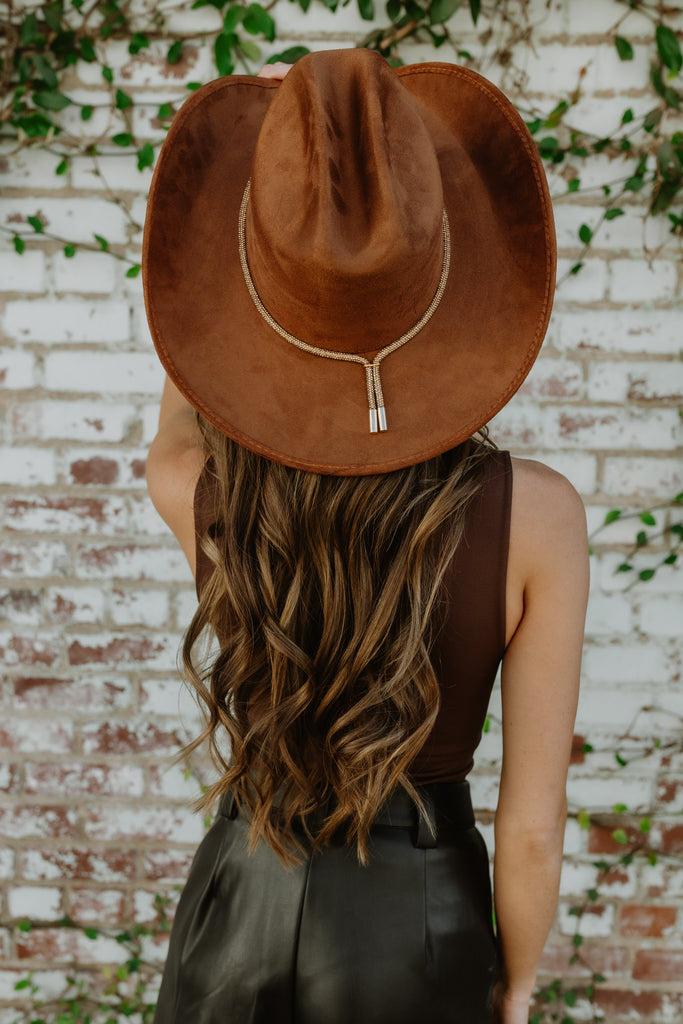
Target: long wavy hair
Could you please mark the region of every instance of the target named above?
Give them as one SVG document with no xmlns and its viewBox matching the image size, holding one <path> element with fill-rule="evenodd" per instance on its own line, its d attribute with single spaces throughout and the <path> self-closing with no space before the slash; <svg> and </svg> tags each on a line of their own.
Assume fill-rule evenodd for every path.
<svg viewBox="0 0 683 1024">
<path fill-rule="evenodd" d="M 342 825 L 347 843 L 355 843 L 360 863 L 367 863 L 369 828 L 378 808 L 398 786 L 419 801 L 407 771 L 429 734 L 439 710 L 439 686 L 430 657 L 433 618 L 439 603 L 445 571 L 463 535 L 467 507 L 483 482 L 487 457 L 495 448 L 485 428 L 456 448 L 420 464 L 380 475 L 337 477 L 296 470 L 262 458 L 228 438 L 197 414 L 215 497 L 214 524 L 199 541 L 213 568 L 182 644 L 183 667 L 204 715 L 204 731 L 179 751 L 178 761 L 208 739 L 211 758 L 221 776 L 192 803 L 195 811 L 207 809 L 230 788 L 249 823 L 249 849 L 266 840 L 286 867 L 297 862 L 305 841 L 321 849 Z M 220 642 L 199 658 L 196 647 L 206 632 Z M 317 809 L 319 827 L 312 834 L 306 816 Z M 226 734 L 231 747 L 227 760 L 219 747 Z"/>
</svg>

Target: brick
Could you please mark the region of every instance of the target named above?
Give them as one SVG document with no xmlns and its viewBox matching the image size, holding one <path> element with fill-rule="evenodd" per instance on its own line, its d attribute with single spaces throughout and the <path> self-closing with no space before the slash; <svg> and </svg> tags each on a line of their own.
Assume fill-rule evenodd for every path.
<svg viewBox="0 0 683 1024">
<path fill-rule="evenodd" d="M 184 722 L 193 722 L 198 721 L 199 710 L 194 700 L 188 692 L 187 688 L 181 684 L 178 677 L 168 679 L 158 678 L 143 678 L 140 685 L 140 711 L 146 714 L 155 715 L 173 716 L 180 719 Z"/>
<path fill-rule="evenodd" d="M 670 981 L 678 982 L 683 974 L 683 950 L 663 949 L 641 949 L 636 951 L 633 972 L 634 979 L 652 982 Z"/>
<path fill-rule="evenodd" d="M 14 851 L 9 849 L 6 847 L 0 847 L 0 879 L 12 879 L 15 875 L 15 856 Z"/>
<path fill-rule="evenodd" d="M 680 422 L 677 409 L 654 409 L 624 408 L 616 405 L 609 408 L 577 405 L 573 407 L 545 408 L 543 437 L 546 445 L 556 445 L 562 448 L 623 449 L 645 450 L 649 449 L 670 450 L 679 446 Z"/>
<path fill-rule="evenodd" d="M 84 400 L 78 401 L 63 401 L 52 399 L 48 401 L 24 402 L 12 409 L 12 426 L 15 439 L 22 440 L 115 441 L 123 441 L 135 421 L 135 411 L 133 406 Z"/>
<path fill-rule="evenodd" d="M 55 494 L 48 497 L 12 497 L 4 499 L 3 506 L 7 525 L 12 530 L 38 533 L 87 535 L 92 534 L 114 534 L 126 532 L 127 524 L 127 511 L 124 499 L 119 497 L 101 498 L 73 496 L 68 494 L 61 496 Z"/>
<path fill-rule="evenodd" d="M 65 187 L 65 176 L 54 173 L 61 159 L 58 155 L 45 150 L 32 149 L 16 149 L 12 151 L 0 151 L 0 186 L 4 189 L 22 189 L 29 188 L 33 191 L 40 189 L 58 190 Z"/>
<path fill-rule="evenodd" d="M 31 972 L 32 981 L 38 986 L 42 999 L 58 999 L 64 989 L 64 975 L 62 971 L 35 970 Z M 0 970 L 0 999 L 16 1002 L 18 995 L 15 989 L 16 983 L 26 978 L 28 969 L 24 966 L 19 970 Z M 10 1019 L 3 1020 L 3 1024 L 16 1024 L 17 1015 L 15 1010 Z"/>
<path fill-rule="evenodd" d="M 12 300 L 5 305 L 4 328 L 8 335 L 22 341 L 36 341 L 44 343 L 114 342 L 127 341 L 130 335 L 129 312 L 127 304 L 119 302 L 102 302 L 96 303 L 64 299 L 57 300 Z M 52 353 L 49 359 L 62 359 L 69 358 L 72 371 L 82 378 L 78 365 L 82 357 L 80 353 Z M 55 386 L 49 382 L 50 372 L 47 376 L 48 387 Z M 77 388 L 69 388 L 69 390 L 84 390 Z"/>
<path fill-rule="evenodd" d="M 2 467 L 2 483 L 23 486 L 29 486 L 39 484 L 54 484 L 56 480 L 55 454 L 48 449 L 31 447 L 24 445 L 8 448 L 0 448 L 0 463 Z"/>
<path fill-rule="evenodd" d="M 92 723 L 82 726 L 83 752 L 87 754 L 143 755 L 150 754 L 157 756 L 160 752 L 175 751 L 180 745 L 179 738 L 175 732 L 160 728 L 154 721 L 108 721 L 104 723 Z"/>
<path fill-rule="evenodd" d="M 76 555 L 76 575 L 81 578 L 100 578 L 104 575 L 111 579 L 150 580 L 155 582 L 172 581 L 188 582 L 191 577 L 189 566 L 181 549 L 175 546 L 171 547 L 109 544 L 102 546 L 79 546 Z"/>
<path fill-rule="evenodd" d="M 570 913 L 571 905 L 561 905 L 558 914 L 559 927 L 561 934 L 570 935 L 577 933 L 587 938 L 609 937 L 613 929 L 615 914 L 613 905 L 596 903 L 589 906 L 580 918 Z"/>
<path fill-rule="evenodd" d="M 143 871 L 145 877 L 151 880 L 184 884 L 188 874 L 194 854 L 189 851 L 185 852 L 176 850 L 164 849 L 160 850 L 146 850 L 142 852 Z"/>
<path fill-rule="evenodd" d="M 70 915 L 73 920 L 81 924 L 105 926 L 121 925 L 124 919 L 125 907 L 125 896 L 122 891 L 110 889 L 106 890 L 81 887 L 72 887 L 69 893 Z"/>
<path fill-rule="evenodd" d="M 25 765 L 25 792 L 42 796 L 53 796 L 68 797 L 79 794 L 102 796 L 139 796 L 143 794 L 144 784 L 142 767 L 135 765 L 100 764 L 62 761 L 57 763 L 49 762 L 30 762 Z"/>
<path fill-rule="evenodd" d="M 177 637 L 166 634 L 155 634 L 153 638 L 143 634 L 127 636 L 121 635 L 89 635 L 70 637 L 67 654 L 69 664 L 86 668 L 90 666 L 100 667 L 104 664 L 149 670 L 150 669 L 167 670 L 174 667 L 178 642 Z"/>
<path fill-rule="evenodd" d="M 670 310 L 637 310 L 596 310 L 577 312 L 564 312 L 555 317 L 554 344 L 563 352 L 587 352 L 663 354 L 668 356 L 677 349 L 680 332 L 680 312 Z"/>
<path fill-rule="evenodd" d="M 40 592 L 35 590 L 22 588 L 0 588 L 0 620 L 4 620 L 17 625 L 37 625 L 41 623 L 43 618 Z"/>
<path fill-rule="evenodd" d="M 10 795 L 18 794 L 21 790 L 21 774 L 19 764 L 14 764 L 6 762 L 0 762 L 0 793 Z"/>
<path fill-rule="evenodd" d="M 565 861 L 562 866 L 561 889 L 561 895 L 585 898 L 587 890 L 595 888 L 598 872 L 592 863 L 583 863 L 569 862 Z M 623 898 L 633 897 L 636 891 L 637 877 L 635 869 L 632 867 L 627 870 L 622 868 L 616 870 L 608 876 L 609 885 L 606 881 L 601 881 L 600 887 L 602 895 L 613 899 L 618 897 Z"/>
<path fill-rule="evenodd" d="M 627 937 L 639 937 L 662 938 L 671 934 L 675 927 L 677 911 L 675 907 L 643 905 L 628 905 L 621 908 L 620 919 L 620 932 Z"/>
<path fill-rule="evenodd" d="M 32 753 L 46 751 L 57 753 L 67 753 L 71 751 L 73 740 L 73 728 L 70 722 L 41 719 L 36 717 L 26 718 L 4 716 L 0 729 L 0 748 L 21 753 Z"/>
<path fill-rule="evenodd" d="M 631 632 L 633 623 L 633 614 L 631 604 L 627 599 L 619 595 L 605 595 L 592 593 L 589 599 L 585 631 L 587 637 L 598 636 L 609 636 L 616 633 L 625 634 Z"/>
<path fill-rule="evenodd" d="M 622 517 L 604 526 L 607 514 L 613 507 L 611 502 L 609 505 L 591 505 L 586 508 L 588 529 L 589 535 L 600 528 L 600 534 L 595 536 L 593 543 L 594 549 L 599 549 L 606 545 L 608 550 L 620 544 L 635 545 L 637 534 L 642 532 L 649 539 L 656 539 L 662 524 L 662 516 L 660 512 L 654 514 L 656 523 L 654 527 L 643 524 L 639 517 L 641 509 L 622 508 Z"/>
<path fill-rule="evenodd" d="M 521 400 L 505 407 L 490 420 L 489 425 L 492 438 L 500 448 L 520 450 L 537 449 L 546 443 L 542 426 L 537 408 L 525 406 Z"/>
<path fill-rule="evenodd" d="M 30 932 L 20 932 L 14 937 L 17 958 L 68 964 L 76 960 L 79 964 L 90 963 L 120 963 L 121 948 L 114 938 L 110 938 L 100 933 L 95 939 L 89 939 L 79 929 L 33 927 Z"/>
<path fill-rule="evenodd" d="M 530 452 L 528 457 L 542 462 L 568 478 L 573 485 L 581 494 L 586 495 L 593 493 L 597 487 L 597 460 L 595 455 L 579 452 L 563 452 L 548 450 L 549 451 Z"/>
<path fill-rule="evenodd" d="M 134 693 L 129 680 L 119 673 L 113 678 L 109 676 L 69 679 L 43 677 L 19 677 L 14 680 L 14 705 L 18 708 L 43 708 L 48 705 L 55 710 L 95 713 L 130 706 L 134 699 Z"/>
<path fill-rule="evenodd" d="M 156 804 L 136 807 L 122 806 L 115 809 L 108 805 L 106 809 L 95 805 L 86 807 L 82 816 L 85 836 L 90 839 L 108 841 L 148 841 L 155 842 L 171 840 L 175 843 L 192 843 L 196 846 L 202 840 L 204 832 L 200 816 L 192 814 L 184 808 L 175 808 Z"/>
<path fill-rule="evenodd" d="M 32 353 L 26 352 L 20 349 L 6 348 L 0 348 L 0 384 L 3 389 L 23 389 L 32 388 L 35 384 L 35 358 Z"/>
<path fill-rule="evenodd" d="M 683 400 L 683 363 L 665 362 L 623 362 L 601 361 L 589 367 L 588 396 L 594 402 L 641 402 L 658 403 L 679 402 Z"/>
<path fill-rule="evenodd" d="M 174 621 L 178 629 L 185 629 L 193 617 L 198 607 L 198 603 L 195 590 L 188 587 L 178 590 L 174 596 L 173 600 L 174 614 Z"/>
<path fill-rule="evenodd" d="M 32 919 L 32 921 L 41 920 L 54 920 L 63 917 L 62 896 L 60 889 L 46 886 L 17 886 L 8 888 L 7 895 L 8 910 L 11 917 Z"/>
<path fill-rule="evenodd" d="M 614 12 L 611 6 L 584 0 L 548 0 L 544 6 L 544 18 L 536 28 L 541 39 L 552 38 L 557 35 L 580 37 L 602 36 L 614 30 Z M 644 15 L 636 10 L 629 17 L 628 25 L 629 33 L 641 34 L 648 29 L 648 23 Z M 625 72 L 621 69 L 617 79 L 618 84 Z"/>
<path fill-rule="evenodd" d="M 645 684 L 653 682 L 668 682 L 670 677 L 670 666 L 664 651 L 659 647 L 646 643 L 619 643 L 592 645 L 585 650 L 583 660 L 583 675 L 592 682 L 600 685 L 612 682 Z"/>
<path fill-rule="evenodd" d="M 145 464 L 147 450 L 105 447 L 100 449 L 87 448 L 83 446 L 66 450 L 63 455 L 64 471 L 69 481 L 81 485 L 110 487 L 114 485 L 121 488 L 134 488 L 140 490 L 146 489 Z"/>
<path fill-rule="evenodd" d="M 111 592 L 110 605 L 110 611 L 112 622 L 117 625 L 144 625 L 154 628 L 161 628 L 167 623 L 169 616 L 169 598 L 167 590 L 155 589 L 151 588 L 138 590 L 115 588 Z"/>
<path fill-rule="evenodd" d="M 683 466 L 680 459 L 650 455 L 641 457 L 617 456 L 605 458 L 603 466 L 603 487 L 607 493 L 617 496 L 640 496 L 645 498 L 653 496 L 660 498 L 664 494 L 676 495 L 683 489 Z"/>
<path fill-rule="evenodd" d="M 558 280 L 555 302 L 560 305 L 566 302 L 590 302 L 599 301 L 606 297 L 608 276 L 607 266 L 604 261 L 587 259 L 583 261 L 581 269 L 575 274 L 570 273 L 572 267 L 577 263 L 577 259 L 559 259 L 558 264 L 557 276 Z M 576 237 L 576 233 L 582 221 L 578 220 L 572 224 L 573 232 L 572 243 Z"/>
<path fill-rule="evenodd" d="M 580 397 L 583 393 L 583 374 L 581 364 L 572 361 L 546 358 L 537 360 L 519 391 L 520 396 L 533 397 L 539 399 L 551 399 Z"/>
<path fill-rule="evenodd" d="M 199 784 L 197 779 L 191 775 L 186 778 L 184 768 L 179 765 L 173 765 L 162 767 L 156 764 L 151 764 L 149 770 L 149 778 L 148 791 L 151 797 L 167 797 L 172 800 L 191 800 L 199 796 Z"/>
<path fill-rule="evenodd" d="M 76 837 L 76 815 L 73 808 L 44 806 L 35 804 L 25 805 L 14 804 L 9 806 L 0 806 L 0 834 L 11 839 L 38 838 L 44 839 Z"/>
<path fill-rule="evenodd" d="M 673 779 L 668 777 L 663 779 L 658 783 L 655 798 L 660 806 L 661 811 L 668 814 L 683 813 L 683 779 Z"/>
<path fill-rule="evenodd" d="M 600 973 L 610 978 L 627 976 L 630 957 L 630 951 L 622 947 L 604 945 L 595 943 L 591 945 L 590 964 L 578 962 L 573 964 L 569 963 L 572 950 L 568 951 L 566 938 L 560 946 L 548 945 L 543 952 L 539 965 L 539 976 L 559 977 L 590 977 L 591 972 Z"/>
<path fill-rule="evenodd" d="M 62 881 L 74 879 L 108 883 L 129 881 L 133 879 L 136 873 L 136 851 L 132 849 L 104 849 L 94 850 L 81 847 L 68 847 L 52 848 L 36 849 L 24 848 L 21 852 L 22 876 L 26 879 L 34 881 L 43 880 L 58 880 Z"/>
<path fill-rule="evenodd" d="M 51 352 L 45 358 L 45 375 L 46 387 L 58 391 L 136 394 L 157 393 L 160 387 L 161 368 L 155 356 L 136 352 L 121 353 L 84 351 L 80 352 Z"/>
<path fill-rule="evenodd" d="M 52 622 L 64 624 L 71 623 L 90 623 L 103 624 L 105 617 L 105 595 L 101 588 L 85 586 L 61 586 L 48 588 L 45 598 L 45 610 L 47 618 Z"/>
<path fill-rule="evenodd" d="M 650 263 L 645 260 L 629 259 L 631 260 L 615 260 L 610 263 L 610 276 L 609 298 L 614 302 L 627 303 L 639 303 L 655 301 L 671 301 L 677 292 L 677 266 L 673 261 L 655 260 Z"/>
<path fill-rule="evenodd" d="M 567 787 L 568 800 L 572 806 L 583 807 L 592 811 L 601 811 L 610 812 L 615 802 L 615 797 L 627 806 L 630 813 L 644 813 L 650 807 L 652 786 L 649 780 L 630 777 L 622 771 L 617 778 L 609 777 L 595 777 L 587 775 L 583 777 L 576 775 L 570 776 Z"/>
<path fill-rule="evenodd" d="M 116 279 L 116 260 L 108 253 L 96 253 L 80 250 L 72 257 L 66 257 L 62 251 L 54 256 L 53 273 L 54 287 L 57 292 L 68 292 L 86 294 L 98 293 L 107 296 L 114 290 Z"/>
<path fill-rule="evenodd" d="M 96 165 L 93 161 L 84 160 L 74 164 L 72 178 L 75 188 L 96 192 L 107 189 L 109 183 L 115 183 L 117 194 L 128 191 L 137 194 L 148 191 L 151 175 L 150 169 L 145 169 L 142 173 L 138 170 L 136 153 L 122 152 L 115 156 L 99 155 Z M 157 111 L 161 99 L 157 96 L 154 107 L 146 108 L 142 116 L 145 122 L 146 134 L 149 134 L 150 116 Z M 155 141 L 160 136 L 157 128 L 154 135 Z M 96 166 L 101 169 L 101 176 L 96 173 Z M 113 266 L 114 261 L 109 257 L 110 262 Z"/>
<path fill-rule="evenodd" d="M 129 519 L 131 532 L 147 537 L 151 535 L 168 539 L 173 536 L 169 528 L 154 507 L 147 492 L 128 497 Z"/>
<path fill-rule="evenodd" d="M 680 638 L 683 628 L 683 595 L 668 595 L 667 597 L 657 598 L 650 598 L 642 603 L 640 611 L 640 626 L 643 631 L 654 636 L 670 636 Z"/>
<path fill-rule="evenodd" d="M 45 287 L 45 258 L 43 252 L 25 250 L 22 256 L 13 251 L 5 252 L 0 251 L 0 281 L 2 281 L 2 290 L 6 292 L 31 293 L 41 293 Z"/>
<path fill-rule="evenodd" d="M 47 637 L 42 634 L 38 637 L 17 635 L 2 631 L 0 635 L 0 657 L 4 657 L 6 666 L 22 665 L 51 667 L 58 661 L 61 652 L 59 640 L 55 637 Z"/>
<path fill-rule="evenodd" d="M 657 843 L 657 848 L 661 850 L 664 854 L 680 857 L 683 853 L 683 825 L 675 824 L 677 825 L 665 826 L 660 824 L 657 829 L 656 837 Z"/>
<path fill-rule="evenodd" d="M 604 1019 L 612 1024 L 618 1024 L 643 1020 L 656 1021 L 660 1024 L 678 1024 L 683 1014 L 683 1000 L 680 994 L 650 990 L 642 990 L 606 988 L 601 985 L 596 988 L 595 1000 L 596 1004 L 604 1015 Z"/>
<path fill-rule="evenodd" d="M 159 85 L 165 89 L 164 98 L 166 98 L 171 87 L 179 88 L 187 81 L 207 81 L 216 77 L 216 71 L 210 48 L 200 47 L 193 43 L 186 43 L 181 60 L 176 64 L 169 64 L 166 60 L 167 46 L 160 41 L 133 56 L 129 54 L 127 46 L 123 40 L 109 40 L 106 47 L 106 61 L 115 71 L 115 83 L 120 85 L 125 91 Z M 96 68 L 80 63 L 79 68 L 79 78 L 83 84 L 100 84 L 101 80 L 90 81 L 97 78 Z"/>
<path fill-rule="evenodd" d="M 112 243 L 123 243 L 127 241 L 126 220 L 124 212 L 115 204 L 99 198 L 55 198 L 43 196 L 39 198 L 6 197 L 0 201 L 0 222 L 15 230 L 20 224 L 28 235 L 33 235 L 27 221 L 27 216 L 37 216 L 41 221 L 45 230 L 67 241 L 94 244 L 94 233 L 98 233 Z"/>
</svg>

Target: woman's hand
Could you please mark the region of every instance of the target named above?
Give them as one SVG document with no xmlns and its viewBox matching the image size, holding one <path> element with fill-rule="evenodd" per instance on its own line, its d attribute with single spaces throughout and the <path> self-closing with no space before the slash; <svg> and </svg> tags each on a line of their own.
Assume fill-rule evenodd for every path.
<svg viewBox="0 0 683 1024">
<path fill-rule="evenodd" d="M 292 65 L 282 62 L 276 62 L 264 65 L 258 73 L 257 77 L 268 78 L 281 81 L 286 75 L 290 69 Z"/>
<path fill-rule="evenodd" d="M 529 997 L 513 994 L 506 991 L 500 982 L 494 990 L 493 1009 L 493 1024 L 528 1024 L 529 1014 Z"/>
</svg>

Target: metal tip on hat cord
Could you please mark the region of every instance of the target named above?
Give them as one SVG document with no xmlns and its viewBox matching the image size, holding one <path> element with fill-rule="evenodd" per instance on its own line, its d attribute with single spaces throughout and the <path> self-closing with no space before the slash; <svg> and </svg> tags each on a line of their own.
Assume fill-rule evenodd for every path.
<svg viewBox="0 0 683 1024">
<path fill-rule="evenodd" d="M 239 256 L 245 283 L 256 308 L 268 325 L 286 341 L 305 352 L 325 358 L 357 363 L 365 367 L 369 411 L 370 433 L 387 431 L 387 422 L 380 376 L 380 363 L 383 358 L 395 351 L 414 337 L 432 317 L 440 302 L 447 282 L 450 266 L 451 245 L 448 219 L 445 207 L 442 212 L 443 256 L 441 274 L 437 289 L 429 305 L 417 323 L 400 337 L 380 350 L 372 361 L 358 354 L 335 351 L 311 345 L 288 332 L 275 320 L 263 304 L 252 279 L 247 257 L 245 224 L 251 184 L 248 179 L 244 192 L 239 213 Z"/>
</svg>

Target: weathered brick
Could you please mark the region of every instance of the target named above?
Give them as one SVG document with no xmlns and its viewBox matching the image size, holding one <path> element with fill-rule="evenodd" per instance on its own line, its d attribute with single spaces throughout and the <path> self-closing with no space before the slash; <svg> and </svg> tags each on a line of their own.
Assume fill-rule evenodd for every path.
<svg viewBox="0 0 683 1024">
<path fill-rule="evenodd" d="M 102 723 L 92 723 L 82 726 L 83 750 L 85 754 L 99 754 L 134 755 L 151 754 L 157 756 L 161 752 L 175 751 L 180 745 L 179 738 L 175 732 L 160 728 L 154 721 L 109 721 Z"/>
<path fill-rule="evenodd" d="M 41 220 L 44 229 L 69 241 L 94 244 L 94 232 L 100 234 L 111 243 L 125 242 L 127 237 L 125 214 L 114 204 L 98 198 L 55 198 L 44 196 L 39 198 L 7 197 L 0 201 L 0 221 L 15 230 L 21 224 L 28 234 L 33 234 L 26 220 L 28 216 L 36 216 Z"/>
<path fill-rule="evenodd" d="M 589 368 L 588 389 L 588 397 L 597 402 L 646 402 L 656 404 L 683 401 L 683 363 L 661 362 L 623 362 L 601 361 L 595 363 Z"/>
<path fill-rule="evenodd" d="M 128 340 L 130 332 L 128 306 L 122 303 L 108 302 L 95 303 L 62 299 L 58 301 L 41 299 L 37 300 L 15 300 L 7 303 L 4 318 L 4 328 L 8 335 L 22 341 L 55 342 L 115 342 Z M 54 361 L 58 357 L 58 365 L 64 368 L 65 358 L 70 360 L 71 373 L 78 379 L 84 377 L 78 366 L 82 353 L 53 353 L 49 358 Z M 47 372 L 46 380 L 49 387 L 59 387 L 53 381 L 59 375 L 52 369 Z M 101 390 L 91 386 L 87 388 L 69 385 L 68 390 Z"/>
<path fill-rule="evenodd" d="M 21 440 L 122 441 L 134 422 L 135 413 L 134 406 L 84 400 L 66 401 L 53 398 L 49 400 L 21 403 L 12 409 L 12 425 L 15 438 Z"/>
<path fill-rule="evenodd" d="M 2 467 L 2 483 L 23 486 L 42 484 L 50 485 L 55 483 L 56 477 L 55 452 L 42 448 L 36 448 L 24 445 L 11 448 L 0 448 L 0 463 Z"/>
<path fill-rule="evenodd" d="M 667 906 L 637 905 L 626 905 L 621 908 L 620 919 L 620 930 L 623 935 L 630 937 L 639 937 L 662 938 L 672 933 L 675 927 L 677 912 L 675 907 Z"/>
<path fill-rule="evenodd" d="M 612 301 L 623 303 L 640 303 L 660 300 L 669 301 L 675 297 L 677 285 L 677 265 L 672 261 L 654 260 L 651 264 L 644 260 L 629 259 L 627 260 L 613 260 L 610 264 L 610 279 L 609 296 Z"/>
<path fill-rule="evenodd" d="M 45 258 L 43 252 L 26 250 L 20 257 L 15 251 L 7 252 L 0 251 L 0 279 L 4 291 L 22 293 L 39 293 L 43 291 L 45 286 Z"/>
<path fill-rule="evenodd" d="M 603 485 L 606 492 L 616 496 L 625 496 L 638 495 L 643 497 L 669 495 L 673 496 L 683 490 L 683 464 L 679 458 L 665 457 L 657 457 L 654 453 L 638 457 L 624 456 L 605 457 L 603 469 Z"/>
<path fill-rule="evenodd" d="M 89 666 L 116 665 L 128 668 L 167 670 L 175 666 L 175 657 L 178 644 L 177 638 L 166 634 L 155 634 L 151 637 L 144 634 L 128 635 L 98 635 L 89 634 L 80 636 L 69 636 L 67 655 L 69 665 L 85 668 Z"/>
<path fill-rule="evenodd" d="M 560 313 L 555 319 L 554 344 L 562 351 L 625 353 L 661 354 L 668 355 L 677 350 L 677 340 L 680 334 L 680 315 L 678 311 L 656 309 L 652 310 L 635 309 L 626 311 L 600 310 Z"/>
<path fill-rule="evenodd" d="M 25 389 L 34 387 L 36 377 L 35 358 L 33 354 L 17 348 L 2 347 L 0 351 L 0 384 L 3 389 Z"/>
<path fill-rule="evenodd" d="M 82 815 L 84 834 L 89 839 L 109 841 L 148 841 L 155 842 L 171 840 L 175 843 L 192 843 L 196 846 L 202 839 L 204 832 L 200 816 L 193 814 L 184 808 L 173 807 L 165 803 L 133 807 L 125 805 L 115 809 L 109 805 L 105 808 L 94 805 L 84 807 Z"/>
<path fill-rule="evenodd" d="M 19 708 L 43 708 L 48 706 L 56 710 L 69 710 L 73 713 L 81 712 L 96 713 L 129 706 L 135 697 L 129 680 L 120 673 L 112 672 L 111 676 L 66 679 L 46 677 L 18 677 L 13 681 L 14 695 L 14 705 Z"/>
<path fill-rule="evenodd" d="M 641 949 L 636 952 L 633 970 L 634 979 L 652 982 L 663 981 L 678 982 L 683 975 L 683 950 L 665 949 Z"/>
<path fill-rule="evenodd" d="M 80 887 L 71 887 L 69 891 L 69 910 L 71 918 L 80 924 L 95 924 L 101 926 L 113 926 L 123 924 L 125 909 L 125 895 L 121 890 L 107 889 L 109 890 Z"/>
<path fill-rule="evenodd" d="M 105 595 L 101 588 L 90 586 L 65 586 L 47 588 L 45 599 L 45 610 L 47 618 L 51 621 L 57 623 L 104 623 L 105 613 Z"/>
<path fill-rule="evenodd" d="M 8 909 L 10 916 L 17 918 L 26 918 L 33 921 L 60 919 L 63 915 L 62 894 L 59 888 L 44 886 L 17 886 L 8 888 L 7 895 Z"/>
<path fill-rule="evenodd" d="M 47 637 L 42 634 L 38 637 L 17 635 L 2 631 L 0 635 L 0 658 L 4 658 L 7 666 L 22 665 L 51 667 L 58 661 L 61 652 L 59 640 L 55 637 Z"/>
<path fill-rule="evenodd" d="M 583 373 L 580 363 L 564 360 L 546 358 L 537 360 L 520 389 L 518 394 L 539 399 L 561 399 L 579 397 L 583 394 Z"/>
<path fill-rule="evenodd" d="M 140 589 L 120 588 L 112 588 L 110 603 L 110 611 L 112 622 L 117 625 L 144 625 L 154 628 L 161 628 L 167 623 L 169 616 L 169 596 L 167 591 L 154 588 Z"/>
<path fill-rule="evenodd" d="M 189 566 L 182 551 L 177 547 L 146 546 L 132 544 L 87 546 L 81 545 L 77 548 L 76 563 L 76 576 L 89 579 L 106 577 L 116 579 L 167 581 L 176 581 L 187 582 L 191 575 Z"/>
<path fill-rule="evenodd" d="M 96 796 L 140 796 L 143 792 L 144 784 L 142 768 L 137 765 L 127 764 L 123 765 L 68 762 L 28 762 L 25 771 L 25 792 L 44 796 L 56 796 L 67 797 L 78 794 L 90 794 Z"/>
<path fill-rule="evenodd" d="M 617 405 L 607 408 L 600 406 L 577 406 L 544 409 L 544 444 L 564 448 L 582 448 L 647 450 L 652 448 L 664 451 L 676 448 L 680 443 L 680 422 L 677 409 L 656 409 L 624 408 Z"/>
<path fill-rule="evenodd" d="M 56 291 L 88 294 L 95 293 L 110 295 L 115 285 L 116 262 L 110 254 L 89 252 L 81 250 L 72 257 L 66 257 L 63 252 L 56 254 L 53 263 L 54 286 Z"/>
<path fill-rule="evenodd" d="M 43 618 L 41 592 L 35 589 L 17 588 L 1 588 L 0 593 L 0 620 L 4 620 L 16 625 L 37 625 L 41 623 Z"/>
<path fill-rule="evenodd" d="M 110 938 L 100 933 L 93 939 L 88 938 L 78 929 L 35 927 L 28 932 L 19 932 L 15 938 L 16 953 L 18 958 L 59 963 L 69 963 L 75 960 L 80 963 L 120 963 L 120 946 L 114 938 Z"/>
<path fill-rule="evenodd" d="M 107 883 L 129 881 L 136 875 L 136 853 L 134 849 L 94 849 L 73 847 L 22 849 L 20 855 L 22 876 L 29 880 L 68 880 L 73 879 Z"/>
<path fill-rule="evenodd" d="M 648 989 L 643 990 L 607 988 L 601 985 L 597 987 L 595 997 L 596 1004 L 604 1015 L 604 1019 L 612 1024 L 619 1024 L 641 1020 L 646 1021 L 656 1021 L 662 1024 L 678 1024 L 683 1014 L 683 999 L 678 992 L 660 992 Z"/>
<path fill-rule="evenodd" d="M 587 907 L 580 918 L 571 913 L 572 904 L 561 904 L 558 913 L 558 920 L 560 932 L 565 935 L 579 934 L 586 938 L 609 937 L 613 930 L 615 915 L 614 906 L 610 904 L 595 903 Z"/>
<path fill-rule="evenodd" d="M 9 806 L 0 806 L 0 834 L 12 839 L 37 838 L 38 839 L 76 837 L 76 812 L 71 808 L 46 806 L 31 804 L 14 804 Z"/>
<path fill-rule="evenodd" d="M 669 595 L 665 597 L 657 598 L 652 597 L 648 600 L 643 602 L 640 611 L 640 624 L 643 631 L 653 636 L 670 636 L 680 638 L 683 631 L 683 595 Z"/>
<path fill-rule="evenodd" d="M 155 357 L 150 354 L 135 352 L 124 353 L 86 351 L 80 352 L 59 351 L 49 353 L 45 359 L 45 386 L 57 391 L 112 393 L 138 394 L 157 393 L 160 386 L 161 370 Z"/>
<path fill-rule="evenodd" d="M 194 854 L 191 850 L 186 852 L 175 850 L 164 849 L 158 850 L 143 850 L 143 870 L 146 878 L 157 881 L 179 883 L 183 884 L 186 880 Z"/>
<path fill-rule="evenodd" d="M 556 292 L 555 304 L 559 306 L 566 302 L 594 302 L 602 299 L 606 296 L 608 277 L 608 269 L 605 261 L 589 259 L 582 261 L 582 265 L 579 271 L 571 274 L 571 270 L 577 263 L 577 259 L 559 259 L 558 264 L 558 286 Z M 570 229 L 572 233 L 569 244 L 573 243 L 576 238 L 576 233 L 582 222 L 575 213 Z"/>
<path fill-rule="evenodd" d="M 0 748 L 23 753 L 31 753 L 49 751 L 55 753 L 67 753 L 71 751 L 73 739 L 73 727 L 70 722 L 38 718 L 34 716 L 27 718 L 4 716 L 0 729 Z"/>
<path fill-rule="evenodd" d="M 21 790 L 21 774 L 19 764 L 7 762 L 0 762 L 0 793 L 10 795 L 18 794 Z M 0 871 L 0 878 L 2 876 Z"/>
<path fill-rule="evenodd" d="M 50 496 L 26 497 L 14 496 L 4 499 L 3 506 L 6 523 L 11 530 L 39 533 L 88 535 L 93 534 L 114 534 L 126 532 L 127 522 L 127 511 L 124 499 L 117 497 L 105 497 L 99 498 L 54 494 Z"/>
</svg>

